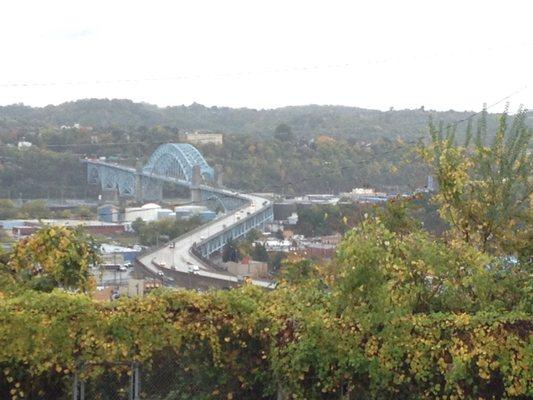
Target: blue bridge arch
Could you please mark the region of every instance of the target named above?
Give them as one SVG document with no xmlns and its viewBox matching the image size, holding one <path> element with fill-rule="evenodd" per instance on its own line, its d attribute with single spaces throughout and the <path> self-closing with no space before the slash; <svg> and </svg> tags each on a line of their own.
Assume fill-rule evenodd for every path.
<svg viewBox="0 0 533 400">
<path fill-rule="evenodd" d="M 163 194 L 162 190 L 164 182 L 175 185 L 187 187 L 191 190 L 192 201 L 196 202 L 213 203 L 216 208 L 219 204 L 226 210 L 242 206 L 243 200 L 234 194 L 216 187 L 214 170 L 195 147 L 186 143 L 170 143 L 161 145 L 154 151 L 144 166 L 136 169 L 107 162 L 103 160 L 94 160 L 88 159 L 82 160 L 87 166 L 87 182 L 94 185 L 99 184 L 104 191 L 114 191 L 121 197 L 126 197 L 134 198 L 138 201 L 148 200 L 152 201 L 161 200 Z M 199 172 L 199 176 L 193 176 Z"/>
<path fill-rule="evenodd" d="M 205 181 L 214 181 L 214 170 L 208 164 L 199 151 L 193 146 L 187 143 L 170 143 L 161 145 L 154 151 L 147 163 L 143 168 L 144 175 L 156 175 L 162 177 L 173 178 L 187 182 L 192 184 L 193 176 L 193 168 L 198 165 L 202 176 Z"/>
</svg>

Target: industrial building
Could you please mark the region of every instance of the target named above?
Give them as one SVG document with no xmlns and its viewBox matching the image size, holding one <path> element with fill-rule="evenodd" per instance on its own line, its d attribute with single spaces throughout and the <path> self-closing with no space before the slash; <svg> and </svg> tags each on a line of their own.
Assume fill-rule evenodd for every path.
<svg viewBox="0 0 533 400">
<path fill-rule="evenodd" d="M 348 198 L 355 202 L 360 203 L 379 203 L 386 202 L 389 197 L 386 193 L 378 192 L 371 188 L 355 188 L 350 192 L 340 194 L 344 198 Z"/>
<path fill-rule="evenodd" d="M 109 261 L 113 260 L 115 257 L 123 261 L 123 264 L 131 264 L 140 253 L 142 248 L 138 247 L 130 248 L 110 244 L 102 244 L 100 247 L 100 253 L 103 259 Z"/>
<path fill-rule="evenodd" d="M 103 205 L 98 207 L 97 210 L 97 218 L 99 221 L 110 222 L 119 222 L 120 217 L 119 208 L 116 206 L 112 204 L 105 204 Z"/>
<path fill-rule="evenodd" d="M 185 205 L 183 206 L 178 206 L 174 208 L 175 215 L 177 219 L 181 219 L 184 220 L 189 219 L 196 216 L 200 217 L 203 221 L 210 221 L 216 218 L 217 214 L 213 211 L 209 210 L 206 206 L 190 205 Z"/>
<path fill-rule="evenodd" d="M 173 211 L 169 209 L 164 209 L 159 205 L 155 203 L 147 203 L 140 207 L 130 207 L 125 209 L 124 218 L 124 222 L 132 222 L 138 219 L 140 219 L 146 222 L 156 221 L 162 218 L 175 217 L 175 215 Z"/>
<path fill-rule="evenodd" d="M 224 263 L 224 265 L 230 273 L 240 277 L 247 277 L 256 279 L 259 278 L 264 278 L 268 277 L 268 267 L 267 263 L 253 260 L 248 257 L 246 257 L 238 263 L 234 262 L 228 262 Z"/>
<path fill-rule="evenodd" d="M 45 219 L 41 220 L 34 219 L 30 220 L 16 220 L 16 224 L 9 223 L 12 221 L 2 221 L 2 225 L 4 229 L 11 233 L 14 238 L 19 239 L 29 236 L 45 226 L 72 227 L 82 227 L 88 234 L 106 235 L 110 235 L 123 233 L 125 230 L 123 225 L 109 222 L 89 220 L 57 219 Z"/>
</svg>

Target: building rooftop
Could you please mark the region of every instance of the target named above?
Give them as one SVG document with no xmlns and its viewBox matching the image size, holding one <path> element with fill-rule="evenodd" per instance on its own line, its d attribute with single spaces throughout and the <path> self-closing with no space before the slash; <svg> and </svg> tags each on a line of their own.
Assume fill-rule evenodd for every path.
<svg viewBox="0 0 533 400">
<path fill-rule="evenodd" d="M 161 207 L 161 206 L 155 203 L 147 203 L 140 207 L 142 209 L 160 209 Z"/>
<path fill-rule="evenodd" d="M 100 251 L 104 254 L 115 253 L 134 252 L 138 252 L 140 251 L 133 248 L 129 248 L 111 244 L 107 244 L 105 243 L 100 246 Z"/>
<path fill-rule="evenodd" d="M 37 226 L 46 225 L 66 227 L 73 226 L 116 226 L 121 224 L 95 220 L 60 219 L 24 219 L 22 220 L 17 220 L 15 225 L 20 226 Z M 15 220 L 11 220 L 8 222 L 15 222 Z M 0 221 L 0 224 L 3 224 L 3 221 Z"/>
</svg>

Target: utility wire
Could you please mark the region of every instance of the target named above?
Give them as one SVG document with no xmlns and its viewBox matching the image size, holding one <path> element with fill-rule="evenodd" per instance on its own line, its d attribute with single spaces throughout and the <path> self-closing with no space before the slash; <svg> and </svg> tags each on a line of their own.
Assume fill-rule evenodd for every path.
<svg viewBox="0 0 533 400">
<path fill-rule="evenodd" d="M 258 71 L 244 71 L 223 73 L 205 74 L 172 75 L 152 78 L 113 79 L 102 80 L 70 81 L 61 82 L 57 81 L 45 82 L 10 82 L 0 83 L 0 87 L 8 88 L 31 87 L 71 86 L 92 85 L 120 84 L 169 81 L 177 80 L 189 80 L 207 78 L 240 78 L 252 75 L 275 73 L 299 72 L 336 69 L 347 68 L 351 66 L 350 64 L 331 64 L 329 65 L 318 65 L 299 67 L 288 67 L 269 69 Z"/>
<path fill-rule="evenodd" d="M 261 70 L 252 70 L 232 72 L 218 73 L 170 75 L 166 76 L 122 79 L 101 79 L 41 82 L 1 82 L 0 87 L 7 88 L 44 87 L 67 86 L 92 85 L 121 84 L 170 81 L 177 80 L 189 80 L 207 78 L 241 78 L 253 75 L 276 73 L 285 73 L 350 68 L 355 68 L 361 65 L 372 65 L 387 64 L 393 62 L 402 62 L 402 60 L 418 61 L 420 58 L 430 60 L 442 58 L 442 53 L 434 52 L 425 56 L 413 55 L 406 57 L 391 57 L 376 59 L 370 59 L 360 60 L 356 63 L 344 63 L 324 65 L 287 66 Z M 533 42 L 524 42 L 511 45 L 511 47 L 525 48 L 533 46 Z M 480 49 L 484 52 L 494 52 L 498 48 L 490 47 Z M 461 56 L 462 52 L 454 51 L 447 55 L 448 57 L 452 56 Z M 480 50 L 478 46 L 466 49 L 470 53 Z"/>
<path fill-rule="evenodd" d="M 520 93 L 526 90 L 528 87 L 526 84 L 525 86 L 513 92 L 492 104 L 483 108 L 482 110 L 472 114 L 466 118 L 455 121 L 450 125 L 456 126 L 471 119 L 476 116 L 481 114 L 485 111 L 488 110 L 493 107 L 500 104 L 505 101 L 506 101 Z"/>
</svg>

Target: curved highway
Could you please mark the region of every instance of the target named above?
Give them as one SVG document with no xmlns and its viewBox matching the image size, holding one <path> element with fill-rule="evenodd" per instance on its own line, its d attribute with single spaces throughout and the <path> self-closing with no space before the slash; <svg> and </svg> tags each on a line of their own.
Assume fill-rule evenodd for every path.
<svg viewBox="0 0 533 400">
<path fill-rule="evenodd" d="M 220 218 L 214 220 L 178 238 L 174 239 L 153 251 L 140 256 L 138 260 L 143 266 L 153 274 L 158 275 L 167 283 L 172 283 L 171 275 L 175 272 L 185 273 L 224 282 L 230 286 L 234 286 L 241 282 L 237 276 L 226 272 L 222 272 L 213 268 L 192 253 L 193 245 L 199 245 L 234 225 L 240 223 L 242 219 L 252 216 L 271 206 L 270 200 L 256 195 L 235 193 L 227 190 L 215 189 L 219 192 L 246 200 L 247 204 L 240 208 L 232 211 Z M 275 287 L 271 281 L 252 279 L 250 283 L 268 288 Z"/>
</svg>

